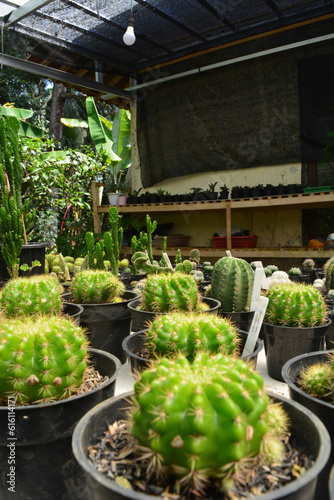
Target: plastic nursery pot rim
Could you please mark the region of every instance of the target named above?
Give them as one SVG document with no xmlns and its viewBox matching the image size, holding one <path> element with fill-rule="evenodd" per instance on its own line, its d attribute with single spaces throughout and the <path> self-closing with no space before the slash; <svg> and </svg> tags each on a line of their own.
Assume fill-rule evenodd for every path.
<svg viewBox="0 0 334 500">
<path fill-rule="evenodd" d="M 323 330 L 328 328 L 332 322 L 330 318 L 327 318 L 327 322 L 323 324 L 311 327 L 299 327 L 297 326 L 291 327 L 283 325 L 277 325 L 263 321 L 262 325 L 264 326 L 265 332 L 268 336 L 276 336 L 273 332 L 268 333 L 267 328 L 271 330 L 274 329 L 280 332 L 280 335 L 284 334 L 289 337 L 293 331 L 297 331 L 297 334 L 304 335 L 308 329 L 311 332 L 317 331 L 313 335 L 312 333 L 312 337 L 321 337 L 326 335 Z"/>
<path fill-rule="evenodd" d="M 149 362 L 154 360 L 152 359 L 143 357 L 131 351 L 128 346 L 128 342 L 133 338 L 138 337 L 142 335 L 145 341 L 144 335 L 148 330 L 148 328 L 132 333 L 123 339 L 122 343 L 122 347 L 126 354 L 139 361 L 150 363 Z M 240 357 L 240 359 L 246 359 L 249 357 L 257 356 L 263 348 L 263 341 L 258 338 L 257 341 L 257 348 L 249 355 L 245 357 Z M 238 330 L 242 337 L 247 338 L 248 332 L 242 330 Z"/>
<path fill-rule="evenodd" d="M 285 383 L 294 390 L 298 394 L 303 396 L 306 400 L 315 401 L 321 406 L 325 407 L 334 411 L 334 405 L 332 404 L 310 395 L 306 392 L 301 389 L 296 383 L 291 380 L 289 373 L 291 366 L 300 363 L 301 368 L 303 366 L 302 362 L 306 357 L 309 358 L 315 357 L 320 355 L 326 357 L 327 354 L 333 354 L 333 350 L 324 350 L 322 351 L 315 351 L 311 353 L 302 354 L 294 357 L 289 360 L 283 365 L 282 370 L 282 377 Z"/>
<path fill-rule="evenodd" d="M 72 302 L 69 303 L 74 304 L 80 305 L 84 308 L 94 307 L 99 306 L 106 306 L 115 305 L 128 304 L 132 301 L 136 300 L 139 295 L 138 293 L 131 290 L 126 290 L 121 297 L 123 299 L 119 302 L 115 302 L 97 303 L 83 303 L 75 302 L 73 298 L 71 298 Z M 124 298 L 129 295 L 130 293 L 132 296 L 128 298 Z"/>
<path fill-rule="evenodd" d="M 109 490 L 112 499 L 112 493 L 116 493 L 116 498 L 120 498 L 138 500 L 151 500 L 158 497 L 141 493 L 137 491 L 127 489 L 120 486 L 97 471 L 89 460 L 81 445 L 82 438 L 86 426 L 97 411 L 101 412 L 113 402 L 117 402 L 121 400 L 129 400 L 134 394 L 133 390 L 111 398 L 100 403 L 85 414 L 79 421 L 74 430 L 72 438 L 72 450 L 75 458 L 78 463 L 84 470 L 96 483 Z M 302 405 L 294 401 L 277 394 L 267 392 L 268 396 L 280 402 L 287 404 L 296 409 L 311 421 L 319 433 L 320 445 L 318 455 L 311 468 L 298 478 L 276 490 L 261 495 L 261 500 L 274 500 L 282 497 L 286 498 L 290 495 L 293 495 L 316 479 L 325 466 L 329 458 L 331 447 L 329 434 L 325 426 L 318 417 Z"/>
<path fill-rule="evenodd" d="M 88 394 L 93 394 L 99 391 L 108 385 L 116 379 L 122 367 L 120 360 L 112 354 L 102 350 L 103 349 L 88 348 L 88 353 L 92 355 L 92 356 L 96 353 L 103 353 L 103 355 L 113 361 L 115 365 L 115 370 L 114 374 L 100 385 L 86 392 L 72 396 L 71 397 L 58 400 L 47 403 L 25 405 L 21 405 L 15 406 L 15 412 L 19 411 L 23 412 L 32 411 L 47 407 L 53 407 L 65 404 L 74 400 L 79 400 L 83 398 Z M 0 411 L 3 410 L 8 411 L 8 406 L 0 406 Z"/>
</svg>

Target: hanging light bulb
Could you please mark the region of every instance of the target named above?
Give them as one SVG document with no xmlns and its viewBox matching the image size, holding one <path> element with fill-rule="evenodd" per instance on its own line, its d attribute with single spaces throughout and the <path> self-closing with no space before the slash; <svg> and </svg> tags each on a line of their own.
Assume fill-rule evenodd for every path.
<svg viewBox="0 0 334 500">
<path fill-rule="evenodd" d="M 134 31 L 134 19 L 132 18 L 130 18 L 128 22 L 128 26 L 126 31 L 123 36 L 123 42 L 127 45 L 132 45 L 135 43 L 136 39 Z"/>
</svg>

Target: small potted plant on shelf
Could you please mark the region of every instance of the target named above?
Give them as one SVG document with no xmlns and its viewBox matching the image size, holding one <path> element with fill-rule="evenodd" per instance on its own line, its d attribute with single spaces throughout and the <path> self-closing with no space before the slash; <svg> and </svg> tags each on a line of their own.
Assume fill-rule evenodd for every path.
<svg viewBox="0 0 334 500">
<path fill-rule="evenodd" d="M 229 189 L 225 183 L 224 185 L 219 188 L 219 199 L 227 199 L 229 194 Z"/>
<path fill-rule="evenodd" d="M 321 292 L 311 285 L 290 282 L 276 285 L 264 293 L 269 300 L 265 314 L 262 331 L 266 355 L 268 374 L 276 380 L 282 381 L 281 370 L 286 361 L 300 354 L 324 349 L 327 330 L 331 322 L 328 317 L 326 304 Z"/>
</svg>

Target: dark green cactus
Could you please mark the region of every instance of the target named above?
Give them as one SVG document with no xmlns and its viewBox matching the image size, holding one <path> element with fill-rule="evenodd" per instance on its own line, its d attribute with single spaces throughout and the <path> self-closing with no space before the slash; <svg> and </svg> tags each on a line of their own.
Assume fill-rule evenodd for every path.
<svg viewBox="0 0 334 500">
<path fill-rule="evenodd" d="M 325 282 L 324 282 L 326 290 L 328 291 L 332 289 L 334 289 L 334 257 L 333 257 L 326 261 L 326 262 L 323 268 L 325 275 Z"/>
<path fill-rule="evenodd" d="M 226 312 L 240 312 L 249 310 L 252 295 L 254 280 L 254 272 L 250 264 L 245 260 L 238 258 L 225 256 L 218 260 L 215 264 L 212 272 L 211 287 L 211 297 L 221 302 L 221 311 Z"/>
<path fill-rule="evenodd" d="M 2 291 L 0 302 L 2 313 L 9 317 L 34 315 L 39 313 L 55 315 L 61 312 L 62 306 L 61 296 L 63 289 L 57 278 L 50 275 L 32 275 L 34 276 L 18 278 L 8 281 Z"/>
<path fill-rule="evenodd" d="M 18 119 L 13 116 L 9 116 L 5 118 L 0 116 L 0 140 L 1 144 L 0 153 L 0 181 L 1 197 L 0 220 L 0 235 L 3 245 L 1 251 L 4 259 L 6 263 L 9 274 L 12 278 L 18 277 L 20 261 L 19 255 L 20 255 L 23 243 L 27 243 L 27 236 L 34 224 L 36 216 L 36 210 L 30 207 L 29 198 L 22 202 L 21 188 L 23 177 L 23 166 L 20 160 L 19 145 L 18 139 L 19 123 Z"/>
<path fill-rule="evenodd" d="M 117 302 L 121 301 L 121 297 L 125 290 L 124 284 L 114 275 L 108 271 L 98 270 L 85 270 L 76 274 L 73 279 L 70 288 L 71 296 L 73 301 L 80 304 L 107 303 Z"/>
<path fill-rule="evenodd" d="M 146 454 L 152 458 L 150 466 L 157 475 L 174 474 L 187 481 L 203 485 L 208 478 L 221 477 L 225 468 L 227 474 L 233 464 L 247 458 L 248 467 L 252 456 L 267 453 L 266 460 L 280 461 L 284 452 L 284 446 L 280 439 L 287 432 L 286 417 L 282 408 L 275 403 L 269 404 L 269 397 L 263 393 L 263 378 L 240 359 L 236 360 L 222 354 L 210 355 L 206 353 L 199 353 L 191 364 L 182 354 L 173 359 L 163 358 L 153 363 L 151 368 L 144 371 L 134 387 L 135 394 L 133 398 L 132 426 L 131 431 Z"/>
<path fill-rule="evenodd" d="M 183 310 L 188 311 L 197 310 L 200 304 L 200 299 L 197 285 L 194 279 L 191 275 L 187 275 L 180 273 L 171 273 L 169 274 L 156 274 L 148 276 L 142 296 L 142 302 L 141 309 L 153 312 L 169 312 L 175 310 Z"/>
<path fill-rule="evenodd" d="M 328 362 L 319 362 L 308 366 L 302 369 L 300 373 L 300 386 L 304 391 L 314 397 L 328 398 L 334 403 L 334 355 L 331 353 L 328 357 Z"/>
<path fill-rule="evenodd" d="M 151 323 L 147 332 L 149 353 L 151 358 L 156 355 L 163 356 L 168 356 L 174 355 L 180 352 L 184 354 L 189 361 L 193 360 L 197 352 L 204 351 L 211 353 L 215 353 L 220 352 L 231 355 L 235 352 L 237 344 L 237 332 L 236 328 L 228 319 L 218 316 L 205 313 L 183 312 L 172 312 L 165 315 L 160 315 Z"/>
<path fill-rule="evenodd" d="M 265 314 L 264 321 L 271 324 L 292 327 L 308 327 L 319 326 L 325 324 L 327 320 L 326 304 L 321 292 L 311 285 L 301 284 L 291 282 L 277 285 L 267 291 L 266 295 L 269 300 Z"/>
<path fill-rule="evenodd" d="M 23 319 L 5 319 L 1 321 L 0 342 L 0 399 L 2 403 L 6 403 L 9 396 L 14 395 L 16 399 L 16 404 L 43 403 L 67 397 L 75 393 L 82 382 L 87 363 L 87 340 L 81 328 L 76 325 L 69 320 L 59 316 L 30 316 Z"/>
</svg>

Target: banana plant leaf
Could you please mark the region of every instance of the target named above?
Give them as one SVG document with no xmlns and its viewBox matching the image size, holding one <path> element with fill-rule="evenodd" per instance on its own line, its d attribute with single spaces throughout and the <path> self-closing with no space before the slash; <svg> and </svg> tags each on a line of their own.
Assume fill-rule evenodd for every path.
<svg viewBox="0 0 334 500">
<path fill-rule="evenodd" d="M 0 115 L 9 116 L 14 116 L 20 120 L 24 120 L 29 118 L 35 113 L 31 110 L 26 110 L 28 109 L 9 107 L 5 106 L 1 106 L 0 109 Z"/>
<path fill-rule="evenodd" d="M 62 123 L 66 126 L 72 128 L 76 127 L 83 128 L 88 128 L 89 126 L 87 121 L 73 118 L 61 118 L 61 123 Z"/>
</svg>

